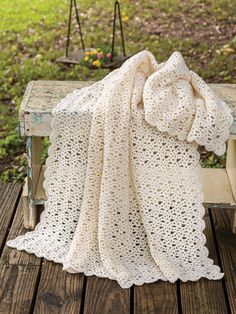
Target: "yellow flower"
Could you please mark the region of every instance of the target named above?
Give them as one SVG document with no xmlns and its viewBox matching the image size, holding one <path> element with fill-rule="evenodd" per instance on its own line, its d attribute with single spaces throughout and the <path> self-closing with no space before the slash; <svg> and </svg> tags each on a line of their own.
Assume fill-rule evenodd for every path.
<svg viewBox="0 0 236 314">
<path fill-rule="evenodd" d="M 235 52 L 235 50 L 234 49 L 230 47 L 225 45 L 222 50 L 224 55 L 227 55 Z"/>
<path fill-rule="evenodd" d="M 85 54 L 85 56 L 89 56 L 90 55 L 90 51 L 86 51 Z"/>
<path fill-rule="evenodd" d="M 122 11 L 121 13 L 122 17 L 122 21 L 125 22 L 126 22 L 130 19 L 129 18 L 125 11 Z"/>
<path fill-rule="evenodd" d="M 91 52 L 92 55 L 96 55 L 98 51 L 96 50 L 98 49 L 93 49 Z"/>
<path fill-rule="evenodd" d="M 123 16 L 122 19 L 123 22 L 127 22 L 129 19 L 130 18 L 126 15 L 127 16 Z"/>
<path fill-rule="evenodd" d="M 86 61 L 90 60 L 89 59 L 89 56 L 85 56 L 84 59 Z"/>
<path fill-rule="evenodd" d="M 100 67 L 101 66 L 101 62 L 99 60 L 95 60 L 95 62 L 94 60 L 92 64 L 97 67 Z"/>
</svg>

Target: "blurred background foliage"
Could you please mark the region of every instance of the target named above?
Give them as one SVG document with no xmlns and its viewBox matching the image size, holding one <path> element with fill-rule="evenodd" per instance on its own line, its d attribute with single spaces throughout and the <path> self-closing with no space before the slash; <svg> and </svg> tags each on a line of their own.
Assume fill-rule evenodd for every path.
<svg viewBox="0 0 236 314">
<path fill-rule="evenodd" d="M 25 139 L 18 136 L 18 111 L 27 83 L 32 80 L 44 79 L 51 80 L 99 80 L 107 74 L 108 70 L 101 69 L 92 71 L 82 65 L 68 66 L 55 63 L 56 58 L 63 55 L 66 41 L 67 21 L 69 6 L 69 1 L 61 0 L 19 0 L 15 1 L 1 0 L 0 13 L 0 181 L 22 180 L 25 175 L 26 160 L 25 149 Z M 127 53 L 132 54 L 144 49 L 150 50 L 160 63 L 168 58 L 174 50 L 179 50 L 183 55 L 189 67 L 203 77 L 207 82 L 236 83 L 235 75 L 236 71 L 236 4 L 234 0 L 211 0 L 203 1 L 171 0 L 121 1 L 122 15 Z M 79 9 L 86 47 L 97 47 L 111 44 L 113 9 L 114 2 L 109 0 L 101 0 L 95 1 L 85 0 L 79 2 Z M 201 164 L 206 167 L 225 167 L 225 156 L 219 157 L 201 148 Z M 80 46 L 75 17 L 73 20 L 72 49 Z M 42 154 L 44 161 L 47 155 L 48 139 L 45 139 L 44 150 Z M 117 46 L 120 46 L 120 39 L 117 35 Z"/>
</svg>

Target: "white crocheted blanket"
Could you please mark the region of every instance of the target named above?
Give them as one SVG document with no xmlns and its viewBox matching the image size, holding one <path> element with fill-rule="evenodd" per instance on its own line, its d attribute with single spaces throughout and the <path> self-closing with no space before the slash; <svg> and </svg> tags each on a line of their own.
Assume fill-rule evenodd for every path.
<svg viewBox="0 0 236 314">
<path fill-rule="evenodd" d="M 53 110 L 51 141 L 44 184 L 46 190 L 47 202 L 35 230 L 8 241 L 7 245 L 36 255 L 63 264 L 63 270 L 73 273 L 82 272 L 88 276 L 93 275 L 117 280 L 121 287 L 127 288 L 134 284 L 138 285 L 159 280 L 174 282 L 178 279 L 195 281 L 202 277 L 210 279 L 221 279 L 224 275 L 208 256 L 208 250 L 205 245 L 203 194 L 201 189 L 198 144 L 204 145 L 206 149 L 221 155 L 225 152 L 225 142 L 229 136 L 229 128 L 233 120 L 230 108 L 217 97 L 197 74 L 189 70 L 179 52 L 174 52 L 166 62 L 158 64 L 153 55 L 147 51 L 142 51 L 129 59 L 118 69 L 113 71 L 102 80 L 67 95 Z"/>
</svg>

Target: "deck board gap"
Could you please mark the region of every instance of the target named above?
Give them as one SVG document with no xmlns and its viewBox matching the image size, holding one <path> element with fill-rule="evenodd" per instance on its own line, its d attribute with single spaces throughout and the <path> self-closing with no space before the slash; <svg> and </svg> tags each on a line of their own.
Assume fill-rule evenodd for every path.
<svg viewBox="0 0 236 314">
<path fill-rule="evenodd" d="M 87 278 L 84 274 L 83 283 L 83 288 L 81 298 L 81 304 L 79 314 L 83 314 L 84 310 L 85 299 L 86 293 L 87 282 Z"/>
<path fill-rule="evenodd" d="M 33 314 L 34 313 L 34 309 L 36 302 L 39 286 L 41 277 L 42 268 L 43 260 L 45 259 L 41 258 L 40 265 L 39 264 L 39 269 L 36 281 L 35 288 L 33 295 L 33 296 L 30 309 L 29 314 Z"/>
<path fill-rule="evenodd" d="M 134 314 L 134 287 L 133 285 L 130 289 L 130 314 Z"/>
<path fill-rule="evenodd" d="M 176 287 L 177 301 L 178 313 L 181 314 L 182 314 L 183 310 L 182 312 L 181 296 L 180 282 L 179 278 L 176 283 Z"/>
<path fill-rule="evenodd" d="M 215 227 L 214 222 L 212 215 L 212 210 L 215 210 L 211 208 L 208 208 L 210 223 L 211 223 L 212 233 L 215 245 L 217 257 L 218 258 L 218 262 L 219 266 L 223 272 L 223 266 L 220 254 L 219 248 L 219 244 L 217 239 Z M 225 279 L 225 277 L 224 276 L 221 280 L 224 293 L 225 300 L 228 313 L 231 314 L 231 310 L 230 303 L 228 296 L 226 284 Z"/>
</svg>

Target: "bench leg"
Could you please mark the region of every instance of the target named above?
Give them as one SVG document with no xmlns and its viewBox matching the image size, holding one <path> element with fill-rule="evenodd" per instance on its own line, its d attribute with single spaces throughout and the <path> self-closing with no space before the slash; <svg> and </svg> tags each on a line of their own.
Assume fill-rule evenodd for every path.
<svg viewBox="0 0 236 314">
<path fill-rule="evenodd" d="M 236 199 L 236 140 L 229 140 L 228 143 L 227 156 L 226 165 L 226 169 L 231 185 L 232 190 L 234 197 L 235 201 Z M 235 233 L 236 233 L 236 209 L 233 209 L 232 218 L 232 232 Z"/>
<path fill-rule="evenodd" d="M 236 233 L 236 209 L 233 210 L 232 219 L 232 231 L 235 235 Z"/>
<path fill-rule="evenodd" d="M 27 151 L 27 197 L 25 191 L 25 196 L 23 196 L 24 224 L 25 228 L 33 230 L 37 223 L 37 205 L 35 205 L 34 200 L 38 181 L 41 167 L 41 137 L 29 136 L 26 141 Z"/>
</svg>

